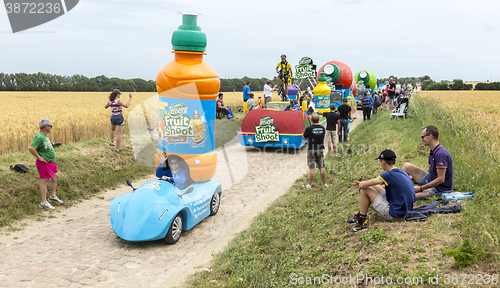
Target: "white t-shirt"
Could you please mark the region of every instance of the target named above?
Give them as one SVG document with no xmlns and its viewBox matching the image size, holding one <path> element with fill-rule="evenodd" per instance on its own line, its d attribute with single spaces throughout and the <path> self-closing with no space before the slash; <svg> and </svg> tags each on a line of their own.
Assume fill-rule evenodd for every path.
<svg viewBox="0 0 500 288">
<path fill-rule="evenodd" d="M 399 94 L 401 91 L 401 85 L 400 84 L 396 84 L 395 88 L 395 92 Z"/>
<path fill-rule="evenodd" d="M 269 85 L 265 84 L 264 86 L 263 93 L 265 97 L 272 97 L 272 89 Z"/>
</svg>

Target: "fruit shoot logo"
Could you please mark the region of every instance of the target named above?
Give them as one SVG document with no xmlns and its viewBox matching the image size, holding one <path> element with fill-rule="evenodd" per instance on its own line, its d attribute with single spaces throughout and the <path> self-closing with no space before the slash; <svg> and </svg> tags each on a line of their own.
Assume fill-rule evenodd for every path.
<svg viewBox="0 0 500 288">
<path fill-rule="evenodd" d="M 79 0 L 4 0 L 6 10 L 13 33 L 23 31 L 35 27 L 53 20 L 59 17 L 73 9 L 78 4 Z"/>
<path fill-rule="evenodd" d="M 261 119 L 260 118 L 259 126 L 256 126 L 255 129 L 256 132 L 255 135 L 256 142 L 262 142 L 279 141 L 279 133 L 280 132 L 276 131 L 276 126 L 271 124 L 275 121 L 274 120 L 271 116 L 267 116 Z"/>
<path fill-rule="evenodd" d="M 160 127 L 161 138 L 169 144 L 188 143 L 190 139 L 192 143 L 199 144 L 205 139 L 205 126 L 202 120 L 204 117 L 198 112 L 198 108 L 193 110 L 195 111 L 191 114 L 192 118 L 188 114 L 188 107 L 182 103 L 176 103 L 168 107 L 168 103 L 163 103 L 163 107 L 161 115 L 159 127 Z"/>
</svg>

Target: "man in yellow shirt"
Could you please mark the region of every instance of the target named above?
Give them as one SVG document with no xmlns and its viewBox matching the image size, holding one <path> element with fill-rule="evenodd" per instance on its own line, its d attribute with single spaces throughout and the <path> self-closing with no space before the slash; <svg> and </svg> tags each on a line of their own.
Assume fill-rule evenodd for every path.
<svg viewBox="0 0 500 288">
<path fill-rule="evenodd" d="M 278 79 L 278 88 L 280 85 L 280 81 L 283 81 L 285 88 L 285 93 L 284 97 L 282 96 L 283 99 L 280 100 L 285 101 L 288 94 L 288 91 L 289 79 L 293 78 L 292 70 L 291 67 L 290 63 L 287 62 L 285 53 L 284 55 L 283 53 L 281 56 L 281 61 L 277 63 L 276 72 L 281 74 L 279 75 L 284 78 L 282 79 L 281 80 L 279 76 Z"/>
</svg>

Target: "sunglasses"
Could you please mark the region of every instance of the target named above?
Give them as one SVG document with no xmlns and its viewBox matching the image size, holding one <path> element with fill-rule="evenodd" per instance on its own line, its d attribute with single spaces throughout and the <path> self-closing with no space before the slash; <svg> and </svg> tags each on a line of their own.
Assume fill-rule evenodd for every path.
<svg viewBox="0 0 500 288">
<path fill-rule="evenodd" d="M 422 136 L 421 135 L 421 139 L 423 139 L 431 134 L 427 134 Z"/>
<path fill-rule="evenodd" d="M 51 128 L 54 126 L 51 125 L 45 125 Z"/>
</svg>

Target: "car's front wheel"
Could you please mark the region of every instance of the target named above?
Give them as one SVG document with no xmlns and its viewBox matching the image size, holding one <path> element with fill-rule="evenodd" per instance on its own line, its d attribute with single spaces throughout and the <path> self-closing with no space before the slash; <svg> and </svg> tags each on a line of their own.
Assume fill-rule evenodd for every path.
<svg viewBox="0 0 500 288">
<path fill-rule="evenodd" d="M 210 216 L 211 216 L 215 215 L 218 211 L 220 206 L 220 195 L 217 191 L 213 196 L 210 203 Z"/>
<path fill-rule="evenodd" d="M 165 242 L 169 244 L 174 244 L 180 239 L 182 232 L 182 227 L 183 221 L 180 213 L 175 216 L 175 217 L 172 222 L 168 232 L 164 239 Z"/>
</svg>

